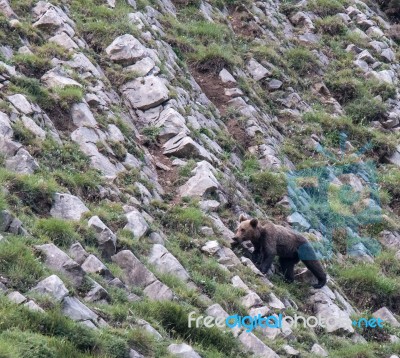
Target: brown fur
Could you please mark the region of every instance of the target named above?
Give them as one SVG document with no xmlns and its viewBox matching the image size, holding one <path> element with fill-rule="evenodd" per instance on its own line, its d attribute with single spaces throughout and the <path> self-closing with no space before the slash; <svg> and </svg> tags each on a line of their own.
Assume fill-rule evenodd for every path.
<svg viewBox="0 0 400 358">
<path fill-rule="evenodd" d="M 244 241 L 251 241 L 254 247 L 253 260 L 255 264 L 259 265 L 261 271 L 264 273 L 268 272 L 276 255 L 279 257 L 280 264 L 286 279 L 291 283 L 294 279 L 294 266 L 301 259 L 306 266 L 315 276 L 318 280 L 318 284 L 313 287 L 319 288 L 325 285 L 326 281 L 326 275 L 321 264 L 317 259 L 314 250 L 305 237 L 294 231 L 279 225 L 276 225 L 269 221 L 264 225 L 260 225 L 257 219 L 246 220 L 243 216 L 240 216 L 240 224 L 233 240 L 237 243 L 241 243 Z"/>
</svg>

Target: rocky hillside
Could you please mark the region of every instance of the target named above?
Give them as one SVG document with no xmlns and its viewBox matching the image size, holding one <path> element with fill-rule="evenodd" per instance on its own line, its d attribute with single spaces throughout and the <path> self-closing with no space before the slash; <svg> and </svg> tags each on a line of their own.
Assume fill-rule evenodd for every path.
<svg viewBox="0 0 400 358">
<path fill-rule="evenodd" d="M 0 357 L 131 357 L 374 357 L 397 358 L 400 354 L 400 64 L 400 25 L 396 25 L 400 11 L 399 1 L 349 0 L 257 1 L 217 0 L 55 0 L 51 2 L 27 0 L 0 0 Z M 250 245 L 232 251 L 230 245 L 241 214 L 292 227 L 308 236 L 329 274 L 328 285 L 318 291 L 312 288 L 312 277 L 302 264 L 297 266 L 295 283 L 285 283 L 277 267 L 266 277 L 249 260 Z M 194 311 L 199 316 L 226 317 L 233 314 L 334 317 L 337 323 L 328 327 L 258 328 L 249 333 L 242 329 L 188 328 L 188 314 Z M 383 329 L 355 325 L 359 318 L 383 318 Z"/>
</svg>

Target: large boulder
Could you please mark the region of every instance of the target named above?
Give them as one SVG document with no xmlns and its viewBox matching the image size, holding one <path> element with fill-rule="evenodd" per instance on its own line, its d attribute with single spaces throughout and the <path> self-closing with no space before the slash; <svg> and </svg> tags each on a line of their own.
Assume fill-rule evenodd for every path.
<svg viewBox="0 0 400 358">
<path fill-rule="evenodd" d="M 144 57 L 146 49 L 136 38 L 129 34 L 125 34 L 116 38 L 105 50 L 107 54 L 112 61 L 126 65 L 129 65 L 134 63 L 138 60 Z"/>
<path fill-rule="evenodd" d="M 91 310 L 85 305 L 76 298 L 67 296 L 69 297 L 64 298 L 63 302 L 62 309 L 63 314 L 75 321 L 84 321 L 89 320 L 93 322 L 93 323 L 97 323 L 99 318 L 98 315 Z"/>
<path fill-rule="evenodd" d="M 154 122 L 153 124 L 161 129 L 159 135 L 158 133 L 158 138 L 163 141 L 166 141 L 177 135 L 182 132 L 186 134 L 190 133 L 190 131 L 187 127 L 185 123 L 185 118 L 178 112 L 174 108 L 169 108 L 162 111 L 159 116 Z"/>
<path fill-rule="evenodd" d="M 280 357 L 270 348 L 259 339 L 253 333 L 244 331 L 238 336 L 239 340 L 243 346 L 246 351 L 252 353 L 257 357 L 276 358 Z"/>
<path fill-rule="evenodd" d="M 64 274 L 71 279 L 75 286 L 79 287 L 83 282 L 85 275 L 85 273 L 77 262 L 73 260 L 64 252 L 52 243 L 51 244 L 37 245 L 35 247 L 44 257 L 44 262 L 46 266 L 53 270 L 60 272 Z"/>
<path fill-rule="evenodd" d="M 122 270 L 123 275 L 122 278 L 125 283 L 132 286 L 146 287 L 152 283 L 157 280 L 153 273 L 148 270 L 131 251 L 127 250 L 123 250 L 111 257 L 112 261 L 116 263 Z"/>
<path fill-rule="evenodd" d="M 259 81 L 271 75 L 271 72 L 255 60 L 251 59 L 248 63 L 247 66 L 247 70 L 251 76 L 252 76 L 255 81 Z"/>
<path fill-rule="evenodd" d="M 75 196 L 69 194 L 63 193 L 56 193 L 54 196 L 54 202 L 52 207 L 50 211 L 51 216 L 62 219 L 71 220 L 80 220 L 83 214 L 89 211 L 89 210 L 79 198 Z"/>
<path fill-rule="evenodd" d="M 13 95 L 7 96 L 7 98 L 18 111 L 22 113 L 27 115 L 33 113 L 33 110 L 31 105 L 24 95 L 20 94 L 15 94 Z"/>
<path fill-rule="evenodd" d="M 176 276 L 185 281 L 189 281 L 189 275 L 185 269 L 180 263 L 164 246 L 159 244 L 154 244 L 148 258 L 148 262 L 156 267 L 161 273 L 165 273 L 170 274 Z"/>
<path fill-rule="evenodd" d="M 19 173 L 24 174 L 31 174 L 40 167 L 39 166 L 35 159 L 31 156 L 29 152 L 23 148 L 20 148 L 17 152 L 13 157 L 6 159 L 5 164 L 6 169 Z"/>
<path fill-rule="evenodd" d="M 388 323 L 394 327 L 400 327 L 400 323 L 399 322 L 395 317 L 391 311 L 387 308 L 385 307 L 383 307 L 373 313 L 373 315 L 375 318 L 379 318 L 383 320 L 384 322 Z"/>
<path fill-rule="evenodd" d="M 148 232 L 149 228 L 149 227 L 146 221 L 143 216 L 139 211 L 135 209 L 127 213 L 126 216 L 128 222 L 124 228 L 126 230 L 128 230 L 132 232 L 134 236 L 138 239 L 142 237 Z"/>
<path fill-rule="evenodd" d="M 71 112 L 72 119 L 74 124 L 78 127 L 84 126 L 89 127 L 95 127 L 97 126 L 97 122 L 92 113 L 88 105 L 87 104 L 82 102 L 83 103 L 76 103 L 72 105 Z"/>
<path fill-rule="evenodd" d="M 337 331 L 343 331 L 347 333 L 353 333 L 354 331 L 350 317 L 349 313 L 339 307 L 335 302 L 335 295 L 326 285 L 321 289 L 316 291 L 316 293 L 310 297 L 310 301 L 313 306 L 313 311 L 315 312 L 316 316 L 320 316 L 322 320 L 325 325 L 325 330 L 329 333 Z"/>
<path fill-rule="evenodd" d="M 187 158 L 196 158 L 203 159 L 207 160 L 211 162 L 212 158 L 209 152 L 202 146 L 196 142 L 184 132 L 180 132 L 179 134 L 173 137 L 166 142 L 163 146 L 164 149 L 163 154 L 169 156 L 173 156 Z"/>
<path fill-rule="evenodd" d="M 149 76 L 147 77 L 140 77 L 133 80 L 123 85 L 121 89 L 124 95 L 134 109 L 145 110 L 155 107 L 169 99 L 169 91 L 166 85 L 166 81 L 164 79 L 154 76 Z"/>
<path fill-rule="evenodd" d="M 192 347 L 184 343 L 180 344 L 172 344 L 168 346 L 168 350 L 173 356 L 181 358 L 201 358 L 201 357 L 197 352 L 196 353 Z"/>
<path fill-rule="evenodd" d="M 13 134 L 13 129 L 12 129 L 10 120 L 6 113 L 0 112 L 0 136 L 2 136 L 6 138 L 12 138 Z"/>
<path fill-rule="evenodd" d="M 127 285 L 144 288 L 143 293 L 152 300 L 171 300 L 174 296 L 171 290 L 164 284 L 157 279 L 152 272 L 149 271 L 136 257 L 130 250 L 122 250 L 111 258 L 122 270 L 123 275 L 122 278 Z"/>
<path fill-rule="evenodd" d="M 63 88 L 67 86 L 77 87 L 81 88 L 82 86 L 81 84 L 74 80 L 68 77 L 61 71 L 57 69 L 52 69 L 44 74 L 41 78 L 41 80 L 46 87 L 51 88 Z"/>
<path fill-rule="evenodd" d="M 215 168 L 209 163 L 205 161 L 202 161 L 196 164 L 198 165 L 192 171 L 193 176 L 183 185 L 178 189 L 178 191 L 181 197 L 201 197 L 206 194 L 210 193 L 216 190 L 220 185 L 218 181 L 215 176 L 216 172 Z"/>
<path fill-rule="evenodd" d="M 56 275 L 52 275 L 40 281 L 34 288 L 32 288 L 31 292 L 36 293 L 43 295 L 49 295 L 57 301 L 61 301 L 68 295 L 69 291 L 65 286 L 62 280 Z"/>
<path fill-rule="evenodd" d="M 88 222 L 88 226 L 92 228 L 95 232 L 95 235 L 101 252 L 104 257 L 109 258 L 115 254 L 116 248 L 116 241 L 117 239 L 115 234 L 102 222 L 98 216 L 92 216 Z"/>
</svg>

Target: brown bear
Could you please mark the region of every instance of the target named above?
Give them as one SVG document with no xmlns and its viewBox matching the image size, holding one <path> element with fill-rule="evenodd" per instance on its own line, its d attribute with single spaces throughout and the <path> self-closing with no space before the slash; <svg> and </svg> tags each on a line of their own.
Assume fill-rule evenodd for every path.
<svg viewBox="0 0 400 358">
<path fill-rule="evenodd" d="M 305 265 L 314 275 L 318 279 L 318 283 L 314 285 L 314 288 L 321 288 L 326 284 L 327 276 L 312 247 L 306 238 L 298 233 L 292 230 L 279 225 L 276 225 L 269 221 L 264 225 L 260 225 L 257 219 L 251 219 L 247 220 L 242 214 L 239 219 L 240 224 L 234 238 L 234 245 L 240 244 L 244 241 L 251 241 L 254 247 L 253 258 L 254 263 L 258 264 L 262 273 L 267 273 L 271 266 L 276 255 L 278 255 L 280 265 L 286 280 L 289 282 L 294 282 L 294 266 L 301 260 Z"/>
</svg>

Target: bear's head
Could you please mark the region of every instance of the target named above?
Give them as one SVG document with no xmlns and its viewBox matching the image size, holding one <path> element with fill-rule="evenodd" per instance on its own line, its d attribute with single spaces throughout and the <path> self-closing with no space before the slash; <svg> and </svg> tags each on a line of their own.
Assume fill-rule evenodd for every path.
<svg viewBox="0 0 400 358">
<path fill-rule="evenodd" d="M 240 215 L 239 220 L 240 223 L 234 238 L 233 239 L 236 244 L 240 244 L 244 241 L 253 241 L 259 238 L 260 234 L 260 232 L 258 228 L 258 220 L 253 218 L 254 219 L 247 219 L 242 215 Z"/>
</svg>

